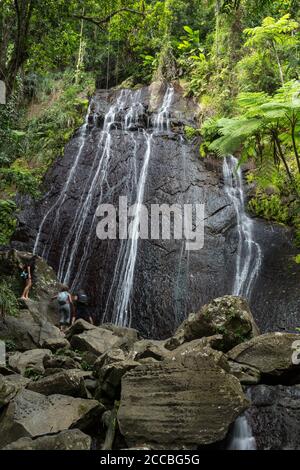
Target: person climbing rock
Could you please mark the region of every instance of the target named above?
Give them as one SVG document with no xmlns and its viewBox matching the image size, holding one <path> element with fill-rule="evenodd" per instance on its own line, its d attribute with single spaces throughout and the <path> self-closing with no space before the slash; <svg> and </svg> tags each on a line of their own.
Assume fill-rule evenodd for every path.
<svg viewBox="0 0 300 470">
<path fill-rule="evenodd" d="M 60 323 L 60 330 L 63 332 L 65 328 L 71 324 L 71 318 L 73 313 L 74 316 L 74 306 L 71 294 L 70 295 L 68 286 L 63 286 L 58 294 L 52 297 L 52 299 L 57 299 L 59 309 Z"/>
<path fill-rule="evenodd" d="M 36 263 L 37 256 L 34 255 L 30 260 L 23 265 L 20 266 L 22 271 L 21 272 L 21 278 L 25 281 L 25 285 L 21 298 L 23 300 L 28 300 L 29 298 L 29 293 L 33 283 L 35 273 Z"/>
<path fill-rule="evenodd" d="M 80 289 L 75 297 L 76 301 L 76 309 L 75 314 L 72 320 L 72 325 L 77 319 L 82 319 L 92 324 L 93 324 L 93 319 L 89 312 L 88 303 L 88 297 L 84 290 Z"/>
</svg>

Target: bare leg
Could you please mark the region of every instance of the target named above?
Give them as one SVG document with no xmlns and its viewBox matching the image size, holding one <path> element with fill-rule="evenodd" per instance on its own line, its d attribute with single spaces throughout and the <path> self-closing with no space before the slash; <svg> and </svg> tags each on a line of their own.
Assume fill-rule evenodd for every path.
<svg viewBox="0 0 300 470">
<path fill-rule="evenodd" d="M 32 284 L 32 283 L 31 279 L 29 279 L 26 284 L 26 287 L 25 287 L 23 295 L 24 295 L 25 299 L 29 299 L 29 294 Z"/>
<path fill-rule="evenodd" d="M 26 300 L 27 298 L 28 284 L 28 280 L 26 280 L 25 287 L 22 294 L 21 299 Z"/>
</svg>

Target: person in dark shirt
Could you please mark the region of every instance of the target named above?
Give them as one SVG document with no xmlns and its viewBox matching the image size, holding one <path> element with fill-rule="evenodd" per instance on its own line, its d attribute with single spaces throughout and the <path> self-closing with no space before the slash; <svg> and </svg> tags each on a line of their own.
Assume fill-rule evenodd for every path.
<svg viewBox="0 0 300 470">
<path fill-rule="evenodd" d="M 80 289 L 75 297 L 76 304 L 75 315 L 74 315 L 72 320 L 72 324 L 77 320 L 82 319 L 92 324 L 93 324 L 93 320 L 92 317 L 89 312 L 88 303 L 88 298 L 84 290 Z"/>
</svg>

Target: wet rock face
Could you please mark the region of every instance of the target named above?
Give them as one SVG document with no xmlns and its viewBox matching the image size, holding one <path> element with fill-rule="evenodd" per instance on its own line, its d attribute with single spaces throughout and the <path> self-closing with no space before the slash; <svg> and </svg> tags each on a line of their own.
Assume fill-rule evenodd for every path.
<svg viewBox="0 0 300 470">
<path fill-rule="evenodd" d="M 126 244 L 119 240 L 99 240 L 96 236 L 96 225 L 99 220 L 94 216 L 99 202 L 118 205 L 120 196 L 127 196 L 129 206 L 137 200 L 137 186 L 146 157 L 147 141 L 155 123 L 155 113 L 161 105 L 165 90 L 164 86 L 156 84 L 137 92 L 125 91 L 109 92 L 100 90 L 95 95 L 87 121 L 83 140 L 82 131 L 78 131 L 66 148 L 64 157 L 58 160 L 49 171 L 44 180 L 45 197 L 37 203 L 19 200 L 24 209 L 19 215 L 19 227 L 15 235 L 14 246 L 32 250 L 40 227 L 38 251 L 59 274 L 60 280 L 71 284 L 73 291 L 81 287 L 87 291 L 91 300 L 91 312 L 97 316 L 99 321 L 115 322 L 117 306 L 124 295 L 121 272 L 125 273 Z M 213 299 L 232 292 L 238 238 L 236 232 L 236 213 L 224 190 L 221 163 L 199 158 L 199 141 L 188 142 L 184 137 L 183 128 L 185 124 L 195 126 L 198 109 L 193 102 L 184 100 L 180 89 L 176 86 L 170 112 L 170 131 L 156 132 L 151 139 L 151 150 L 145 183 L 143 200 L 149 210 L 151 204 L 205 204 L 205 247 L 199 251 L 186 251 L 184 240 L 139 240 L 134 271 L 134 281 L 126 314 L 127 324 L 139 330 L 143 336 L 154 338 L 168 338 L 188 315 Z M 300 267 L 285 268 L 286 259 L 283 254 L 273 261 L 283 245 L 287 254 L 293 254 L 290 238 L 282 228 L 272 229 L 262 221 L 257 226 L 258 239 L 263 241 L 265 260 L 262 271 L 262 281 L 258 278 L 250 303 L 255 319 L 263 332 L 284 317 L 288 326 L 295 326 L 297 317 L 296 303 L 299 296 L 299 284 Z M 115 113 L 114 122 L 110 130 L 109 152 L 104 150 L 107 140 L 102 131 L 105 124 L 105 115 L 113 104 L 125 94 L 124 108 Z M 131 104 L 134 100 L 143 105 L 137 117 L 124 129 Z M 288 295 L 284 295 L 278 286 L 288 286 Z M 290 304 L 294 314 L 289 317 Z"/>
<path fill-rule="evenodd" d="M 251 388 L 250 394 L 252 403 L 251 407 L 247 412 L 247 418 L 255 438 L 258 450 L 300 450 L 300 437 L 299 433 L 300 413 L 299 405 L 300 393 L 300 385 L 290 386 L 277 385 L 277 386 L 258 385 Z"/>
<path fill-rule="evenodd" d="M 278 225 L 257 220 L 255 224 L 255 234 L 256 240 L 260 243 L 264 256 L 264 260 L 252 299 L 250 306 L 260 328 L 262 332 L 284 330 L 293 332 L 298 325 L 300 320 L 300 311 L 299 307 L 300 291 L 300 266 L 294 262 L 294 258 L 299 251 L 293 243 L 293 237 L 292 232 Z"/>
</svg>

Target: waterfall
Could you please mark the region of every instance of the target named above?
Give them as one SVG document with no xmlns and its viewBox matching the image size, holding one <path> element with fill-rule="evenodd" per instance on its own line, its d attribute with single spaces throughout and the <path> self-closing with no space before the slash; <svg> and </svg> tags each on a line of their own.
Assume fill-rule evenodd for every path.
<svg viewBox="0 0 300 470">
<path fill-rule="evenodd" d="M 100 188 L 100 195 L 97 205 L 101 204 L 103 193 L 103 184 L 107 177 L 111 155 L 112 134 L 116 121 L 116 117 L 119 112 L 124 109 L 128 98 L 129 90 L 122 90 L 115 104 L 111 106 L 106 115 L 104 121 L 103 129 L 100 135 L 96 157 L 90 170 L 80 201 L 78 205 L 72 225 L 64 245 L 60 261 L 58 273 L 59 278 L 65 283 L 69 283 L 74 269 L 74 264 L 78 257 L 83 230 L 85 226 L 93 204 L 96 191 Z M 92 239 L 95 232 L 96 215 L 95 213 L 89 228 L 88 235 L 84 245 L 84 250 L 78 264 L 77 271 L 72 283 L 72 289 L 76 288 L 79 281 L 83 274 L 84 267 L 89 255 Z"/>
<path fill-rule="evenodd" d="M 57 199 L 45 213 L 39 228 L 34 247 L 34 252 L 41 251 L 41 236 L 46 225 L 50 228 L 47 242 L 43 247 L 42 254 L 47 260 L 53 244 L 60 236 L 63 225 L 61 221 L 68 195 L 74 186 L 84 164 L 86 143 L 89 135 L 96 136 L 97 151 L 84 179 L 74 215 L 64 237 L 58 264 L 58 277 L 61 282 L 70 285 L 71 290 L 77 290 L 81 285 L 93 253 L 97 220 L 95 208 L 105 201 L 110 201 L 115 191 L 125 178 L 128 203 L 135 206 L 128 239 L 121 239 L 116 252 L 117 256 L 113 278 L 107 298 L 103 319 L 124 326 L 131 326 L 131 301 L 137 257 L 142 206 L 144 198 L 153 139 L 161 132 L 170 131 L 170 110 L 175 92 L 173 86 L 168 86 L 159 109 L 152 120 L 152 128 L 145 128 L 145 119 L 146 111 L 143 106 L 141 90 L 132 91 L 126 88 L 119 92 L 116 101 L 109 107 L 104 118 L 103 127 L 100 132 L 94 127 L 90 132 L 89 127 L 90 121 L 96 122 L 97 111 L 91 116 L 91 103 L 84 123 L 79 132 L 78 147 L 69 173 Z M 127 151 L 130 157 L 128 172 L 121 181 L 110 187 L 110 175 L 113 170 L 112 159 L 113 149 L 118 140 L 119 130 L 123 134 Z"/>
<path fill-rule="evenodd" d="M 55 211 L 55 217 L 52 226 L 48 241 L 44 246 L 41 255 L 47 259 L 47 255 L 49 252 L 51 247 L 54 234 L 57 229 L 59 220 L 60 222 L 61 209 L 65 201 L 67 196 L 68 190 L 76 174 L 76 172 L 81 156 L 83 152 L 88 134 L 89 118 L 90 118 L 91 108 L 93 101 L 91 101 L 85 118 L 85 124 L 80 128 L 79 135 L 79 145 L 77 153 L 75 155 L 74 162 L 70 169 L 66 182 L 63 189 L 60 195 L 56 201 L 46 212 L 39 227 L 39 229 L 34 244 L 33 253 L 36 254 L 38 250 L 39 245 L 41 236 L 43 229 L 51 214 Z"/>
<path fill-rule="evenodd" d="M 134 283 L 134 275 L 137 257 L 139 233 L 142 208 L 149 165 L 151 154 L 151 148 L 153 137 L 159 132 L 166 130 L 170 131 L 170 107 L 172 103 L 174 92 L 174 88 L 170 85 L 165 93 L 162 105 L 157 114 L 154 120 L 154 127 L 152 132 L 143 131 L 146 149 L 144 159 L 136 189 L 136 196 L 134 218 L 131 227 L 131 231 L 130 238 L 122 243 L 117 261 L 112 285 L 109 294 L 104 315 L 104 319 L 106 318 L 109 310 L 109 306 L 112 301 L 112 296 L 114 296 L 112 320 L 115 324 L 123 326 L 130 326 L 131 322 L 131 312 L 130 305 L 131 295 Z M 132 105 L 125 118 L 125 130 L 130 130 L 131 127 L 135 128 L 140 115 L 144 111 L 139 102 L 139 95 L 136 95 Z"/>
<path fill-rule="evenodd" d="M 253 286 L 259 272 L 262 262 L 262 252 L 259 244 L 254 240 L 253 229 L 253 220 L 246 214 L 245 207 L 245 197 L 243 183 L 242 171 L 238 159 L 233 156 L 227 156 L 223 162 L 223 173 L 226 193 L 232 202 L 236 213 L 237 221 L 238 243 L 236 259 L 236 269 L 232 295 L 243 296 L 250 301 Z M 256 450 L 256 443 L 245 415 L 242 415 L 235 421 L 230 441 L 228 446 L 228 450 Z"/>
<path fill-rule="evenodd" d="M 230 442 L 226 450 L 256 450 L 256 443 L 255 439 L 252 434 L 251 429 L 248 423 L 245 415 L 241 416 L 235 421 L 231 437 Z"/>
<path fill-rule="evenodd" d="M 254 226 L 253 221 L 246 213 L 245 208 L 245 197 L 243 185 L 243 180 L 241 168 L 239 165 L 238 159 L 232 156 L 224 157 L 223 167 L 223 171 L 225 187 L 225 191 L 232 202 L 236 213 L 237 221 L 238 243 L 236 259 L 236 269 L 232 295 L 242 296 L 250 300 L 253 287 L 262 263 L 262 253 L 260 245 L 254 239 L 253 231 Z"/>
</svg>

